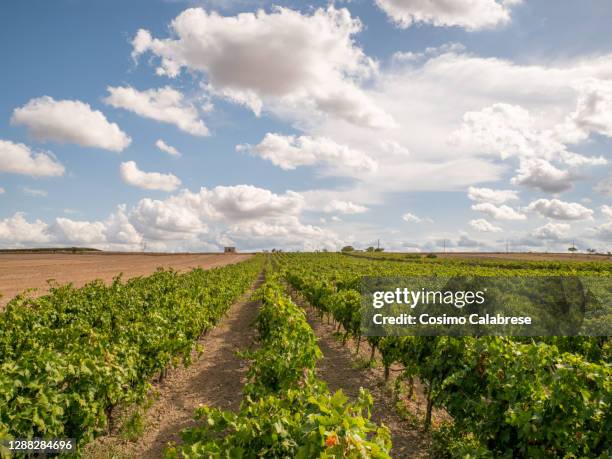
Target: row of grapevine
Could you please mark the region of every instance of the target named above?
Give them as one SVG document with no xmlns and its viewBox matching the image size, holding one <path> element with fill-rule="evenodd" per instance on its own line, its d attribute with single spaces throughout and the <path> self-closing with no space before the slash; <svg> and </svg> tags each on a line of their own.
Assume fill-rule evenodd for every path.
<svg viewBox="0 0 612 459">
<path fill-rule="evenodd" d="M 306 321 L 304 312 L 283 294 L 281 285 L 273 279 L 268 279 L 258 293 L 262 306 L 257 320 L 260 348 L 247 354 L 250 364 L 244 392 L 245 397 L 237 414 L 208 407 L 199 408 L 196 416 L 202 422 L 196 427 L 182 431 L 183 445 L 166 450 L 167 458 L 225 457 L 230 458 L 296 458 L 300 459 L 341 457 L 348 458 L 389 458 L 390 436 L 386 427 L 376 425 L 370 418 L 371 396 L 363 389 L 357 400 L 351 401 L 340 391 L 332 394 L 316 375 L 316 362 L 321 356 L 314 333 Z"/>
<path fill-rule="evenodd" d="M 545 270 L 549 273 L 562 271 L 571 272 L 585 272 L 611 274 L 610 261 L 576 261 L 572 260 L 566 261 L 543 260 L 537 261 L 522 261 L 509 259 L 481 258 L 447 258 L 439 258 L 435 255 L 424 255 L 413 253 L 359 252 L 349 253 L 342 253 L 342 257 L 352 257 L 357 259 L 379 261 L 406 262 L 410 264 L 416 263 L 433 268 L 445 269 L 451 266 L 476 267 L 483 268 L 497 268 L 506 271 L 517 269 L 523 271 L 528 270 L 532 272 Z"/>
<path fill-rule="evenodd" d="M 612 371 L 610 365 L 610 341 L 608 337 L 558 337 L 534 340 L 493 337 L 474 338 L 428 337 L 368 337 L 370 344 L 380 350 L 385 368 L 401 363 L 407 378 L 418 377 L 426 388 L 428 400 L 426 426 L 434 406 L 442 407 L 454 418 L 453 433 L 456 439 L 450 452 L 457 457 L 606 457 L 612 453 L 609 434 L 612 429 Z M 459 269 L 464 273 L 469 267 L 458 263 L 386 262 L 359 260 L 334 254 L 313 256 L 305 255 L 280 255 L 277 260 L 289 282 L 303 294 L 323 314 L 330 314 L 345 331 L 346 335 L 360 339 L 361 298 L 358 287 L 362 275 L 383 275 L 447 274 Z M 514 266 L 509 275 L 557 272 L 549 266 L 523 264 L 521 268 Z M 508 275 L 498 267 L 477 266 L 470 269 L 484 275 Z M 602 266 L 585 266 L 581 269 L 601 274 Z M 570 270 L 575 267 L 562 266 L 560 270 Z"/>
<path fill-rule="evenodd" d="M 108 429 L 114 406 L 142 401 L 148 391 L 151 379 L 165 372 L 166 366 L 182 362 L 188 364 L 196 339 L 220 320 L 234 300 L 246 290 L 261 270 L 262 257 L 255 257 L 245 262 L 205 271 L 198 269 L 182 274 L 169 270 L 159 270 L 150 276 L 123 281 L 118 277 L 109 286 L 98 280 L 78 289 L 69 285 L 53 287 L 49 294 L 38 298 L 18 297 L 12 300 L 0 315 L 0 437 L 27 438 L 40 437 L 76 438 L 80 446 Z"/>
</svg>

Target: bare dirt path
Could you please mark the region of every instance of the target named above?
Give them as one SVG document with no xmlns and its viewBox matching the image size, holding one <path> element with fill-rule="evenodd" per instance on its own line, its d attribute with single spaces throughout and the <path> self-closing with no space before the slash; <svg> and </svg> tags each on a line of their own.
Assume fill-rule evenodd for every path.
<svg viewBox="0 0 612 459">
<path fill-rule="evenodd" d="M 308 321 L 318 338 L 318 344 L 324 356 L 318 363 L 318 373 L 320 378 L 326 382 L 332 392 L 342 388 L 344 393 L 353 398 L 358 396 L 360 387 L 368 389 L 373 396 L 374 402 L 372 413 L 373 420 L 384 423 L 391 430 L 393 447 L 391 454 L 392 458 L 422 458 L 427 457 L 426 446 L 426 440 L 422 432 L 400 417 L 396 408 L 396 403 L 390 389 L 385 387 L 383 371 L 381 368 L 364 368 L 360 363 L 360 359 L 367 359 L 369 354 L 362 342 L 362 352 L 357 359 L 356 346 L 350 342 L 344 346 L 339 338 L 334 337 L 334 326 L 321 321 L 318 316 L 312 308 L 306 307 Z M 304 303 L 298 299 L 298 303 Z"/>
<path fill-rule="evenodd" d="M 247 349 L 254 341 L 256 331 L 252 325 L 258 311 L 258 302 L 250 300 L 252 293 L 263 281 L 262 275 L 245 295 L 233 305 L 219 325 L 198 342 L 204 347 L 204 352 L 188 367 L 171 370 L 164 382 L 156 387 L 158 394 L 156 401 L 147 411 L 145 418 L 145 431 L 137 442 L 129 442 L 114 436 L 100 438 L 92 446 L 89 456 L 99 458 L 108 457 L 153 458 L 158 459 L 163 457 L 163 450 L 169 441 L 179 442 L 180 438 L 179 432 L 185 428 L 195 425 L 194 414 L 198 406 L 205 405 L 237 411 L 241 401 L 247 366 L 245 362 L 236 355 L 236 351 Z"/>
<path fill-rule="evenodd" d="M 109 283 L 118 274 L 123 273 L 126 279 L 151 274 L 159 267 L 172 268 L 183 271 L 199 267 L 207 269 L 246 260 L 251 254 L 172 254 L 99 252 L 97 253 L 71 254 L 67 253 L 43 253 L 39 254 L 25 253 L 20 254 L 10 253 L 0 253 L 0 308 L 16 295 L 26 289 L 35 288 L 38 294 L 43 294 L 48 290 L 47 280 L 54 279 L 61 284 L 71 282 L 78 287 L 97 278 Z"/>
</svg>

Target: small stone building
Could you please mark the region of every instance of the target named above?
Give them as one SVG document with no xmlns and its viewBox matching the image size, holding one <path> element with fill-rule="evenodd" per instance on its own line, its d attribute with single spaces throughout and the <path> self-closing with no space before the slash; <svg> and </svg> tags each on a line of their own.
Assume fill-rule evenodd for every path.
<svg viewBox="0 0 612 459">
<path fill-rule="evenodd" d="M 236 247 L 230 246 L 226 246 L 228 247 L 224 247 L 224 253 L 236 253 Z"/>
</svg>

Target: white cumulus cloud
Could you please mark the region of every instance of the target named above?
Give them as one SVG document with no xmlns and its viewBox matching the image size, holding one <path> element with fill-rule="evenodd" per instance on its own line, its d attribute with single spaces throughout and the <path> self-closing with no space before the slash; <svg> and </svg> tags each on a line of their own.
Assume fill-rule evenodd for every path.
<svg viewBox="0 0 612 459">
<path fill-rule="evenodd" d="M 310 250 L 315 250 L 324 248 L 334 250 L 341 244 L 334 232 L 312 225 L 303 223 L 294 215 L 265 221 L 251 220 L 231 225 L 225 234 L 233 241 L 237 241 L 242 246 L 253 249 L 275 247 L 285 247 L 289 249 Z"/>
<path fill-rule="evenodd" d="M 155 144 L 158 149 L 172 156 L 179 157 L 181 156 L 181 153 L 174 147 L 169 145 L 161 139 L 158 139 Z"/>
<path fill-rule="evenodd" d="M 179 187 L 181 183 L 180 179 L 172 174 L 164 174 L 156 172 L 142 172 L 134 161 L 129 161 L 121 164 L 120 169 L 120 173 L 121 177 L 125 183 L 141 188 L 151 190 L 173 191 Z"/>
<path fill-rule="evenodd" d="M 50 153 L 34 152 L 27 146 L 21 143 L 15 143 L 0 139 L 0 172 L 4 172 L 27 175 L 38 177 L 45 176 L 59 176 L 63 175 L 65 171 L 64 166 L 55 159 Z"/>
<path fill-rule="evenodd" d="M 474 219 L 469 222 L 469 225 L 476 230 L 482 232 L 501 232 L 502 228 L 494 225 L 485 219 Z"/>
<path fill-rule="evenodd" d="M 515 185 L 520 185 L 538 189 L 545 192 L 557 193 L 571 189 L 573 176 L 569 171 L 559 169 L 545 159 L 530 158 L 528 159 L 521 159 L 517 176 L 511 179 L 511 183 Z"/>
<path fill-rule="evenodd" d="M 161 240 L 168 239 L 176 239 L 186 235 L 201 233 L 207 233 L 208 227 L 201 217 L 194 209 L 181 205 L 181 201 L 171 200 L 154 200 L 146 198 L 138 202 L 136 206 L 129 212 L 129 220 L 141 233 L 150 238 Z"/>
<path fill-rule="evenodd" d="M 593 214 L 593 210 L 589 209 L 578 203 L 562 201 L 558 199 L 539 199 L 532 202 L 525 208 L 529 211 L 536 212 L 545 217 L 561 220 L 584 220 L 591 219 Z"/>
<path fill-rule="evenodd" d="M 110 215 L 108 219 L 104 221 L 105 227 L 105 233 L 107 244 L 111 244 L 111 247 L 123 247 L 124 249 L 129 248 L 139 247 L 143 240 L 142 235 L 137 231 L 129 220 L 128 213 L 126 205 L 123 204 L 118 206 L 115 212 Z"/>
<path fill-rule="evenodd" d="M 186 190 L 162 200 L 143 199 L 128 212 L 129 221 L 145 238 L 171 245 L 181 241 L 191 241 L 196 248 L 202 244 L 227 245 L 237 244 L 241 247 L 252 249 L 279 247 L 307 248 L 330 247 L 330 241 L 337 241 L 331 233 L 318 227 L 306 224 L 299 220 L 299 214 L 304 208 L 304 199 L 300 194 L 290 191 L 280 194 L 264 189 L 248 185 L 220 186 L 211 189 L 203 188 L 196 192 Z"/>
<path fill-rule="evenodd" d="M 468 199 L 479 202 L 486 202 L 497 205 L 503 204 L 506 202 L 519 199 L 517 191 L 511 190 L 497 190 L 488 188 L 468 187 Z"/>
<path fill-rule="evenodd" d="M 300 166 L 308 166 L 323 164 L 329 167 L 339 174 L 350 172 L 369 172 L 377 170 L 377 163 L 365 153 L 337 143 L 327 138 L 321 137 L 297 136 L 286 136 L 274 133 L 267 133 L 259 144 L 254 146 L 244 144 L 236 147 L 238 151 L 247 151 L 252 155 L 261 157 L 286 170 L 294 169 Z"/>
<path fill-rule="evenodd" d="M 419 217 L 409 212 L 402 215 L 402 219 L 406 222 L 413 223 L 433 223 L 433 220 L 429 218 L 425 218 Z"/>
<path fill-rule="evenodd" d="M 606 205 L 602 205 L 600 209 L 602 214 L 608 219 L 611 219 L 612 221 L 612 206 Z"/>
<path fill-rule="evenodd" d="M 580 92 L 580 95 L 575 112 L 570 115 L 570 120 L 580 129 L 587 132 L 595 132 L 612 138 L 612 81 L 593 78 L 590 78 L 577 85 Z"/>
<path fill-rule="evenodd" d="M 561 129 L 570 114 L 576 110 L 580 93 L 579 82 L 589 78 L 603 81 L 610 78 L 612 55 L 608 54 L 558 60 L 544 60 L 539 63 L 524 64 L 501 58 L 481 57 L 455 46 L 446 46 L 429 52 L 421 58 L 395 62 L 381 70 L 375 84 L 365 92 L 402 127 L 385 131 L 379 136 L 372 136 L 372 131 L 329 117 L 323 120 L 311 119 L 298 125 L 305 135 L 328 138 L 354 149 L 365 152 L 378 163 L 378 171 L 367 176 L 354 174 L 359 181 L 349 190 L 344 186 L 341 191 L 359 195 L 366 188 L 369 198 L 384 202 L 386 193 L 428 190 L 449 191 L 498 182 L 508 176 L 510 169 L 521 157 L 546 159 L 557 169 L 570 172 L 573 181 L 588 180 L 592 174 L 576 169 L 601 164 L 601 158 L 577 157 L 573 156 L 575 141 L 588 142 L 586 138 L 567 133 L 576 130 L 575 123 L 568 129 Z M 390 156 L 381 146 L 382 139 L 395 142 L 410 152 L 410 156 Z M 475 116 L 471 124 L 464 119 L 465 113 L 477 113 L 502 101 L 502 105 Z M 470 127 L 464 139 L 457 133 L 465 123 Z M 359 196 L 359 202 L 368 202 Z"/>
<path fill-rule="evenodd" d="M 17 212 L 11 217 L 0 220 L 0 243 L 19 244 L 44 244 L 52 239 L 47 233 L 48 225 L 42 221 L 38 219 L 31 223 L 27 221 L 23 212 Z"/>
<path fill-rule="evenodd" d="M 209 221 L 220 222 L 234 222 L 253 219 L 266 219 L 299 214 L 304 207 L 305 203 L 303 196 L 296 192 L 288 191 L 283 194 L 278 194 L 266 189 L 244 184 L 232 186 L 220 186 L 210 189 L 202 187 L 199 191 L 195 192 L 184 190 L 163 200 L 150 201 L 144 204 L 148 215 L 162 214 L 161 220 L 172 222 L 172 217 L 166 218 L 165 215 L 175 215 L 175 221 L 186 227 L 196 228 L 199 222 Z M 159 219 L 156 217 L 145 219 L 150 222 Z"/>
<path fill-rule="evenodd" d="M 598 226 L 598 227 L 594 228 L 594 234 L 595 238 L 607 242 L 612 242 L 612 221 Z"/>
<path fill-rule="evenodd" d="M 132 139 L 120 129 L 117 124 L 109 122 L 103 113 L 97 110 L 93 110 L 90 105 L 78 100 L 55 100 L 48 95 L 30 100 L 25 106 L 14 109 L 11 121 L 12 125 L 25 125 L 31 134 L 39 141 L 53 141 L 61 143 L 71 143 L 86 147 L 99 148 L 117 152 L 122 151 L 130 145 Z"/>
<path fill-rule="evenodd" d="M 423 23 L 438 26 L 456 26 L 471 30 L 476 30 L 490 28 L 507 23 L 511 20 L 511 7 L 521 2 L 521 0 L 376 0 L 376 4 L 401 28 L 406 28 L 414 24 Z"/>
<path fill-rule="evenodd" d="M 559 241 L 566 237 L 568 232 L 570 228 L 570 225 L 565 223 L 558 223 L 550 222 L 537 228 L 531 232 L 531 236 L 538 239 L 551 240 Z"/>
<path fill-rule="evenodd" d="M 268 190 L 248 185 L 237 185 L 235 186 L 218 186 L 210 190 L 200 191 L 200 195 L 214 210 L 214 215 L 230 220 L 254 219 L 268 217 L 273 217 L 296 214 L 300 213 L 304 205 L 304 199 L 299 193 L 288 191 L 284 194 L 277 194 Z"/>
<path fill-rule="evenodd" d="M 478 111 L 471 111 L 464 114 L 462 127 L 454 132 L 450 138 L 451 143 L 458 144 L 482 154 L 495 154 L 505 159 L 511 156 L 518 156 L 520 160 L 518 175 L 511 180 L 513 184 L 535 188 L 543 191 L 556 193 L 568 190 L 572 187 L 572 182 L 581 176 L 572 170 L 581 167 L 607 164 L 607 160 L 601 156 L 597 157 L 590 157 L 568 151 L 566 143 L 581 141 L 588 137 L 588 131 L 578 127 L 575 116 L 569 115 L 561 122 L 547 129 L 539 128 L 537 119 L 527 110 L 520 106 L 503 103 L 497 103 Z M 563 163 L 565 170 L 555 166 L 552 161 Z"/>
<path fill-rule="evenodd" d="M 83 244 L 87 245 L 100 244 L 106 242 L 106 236 L 105 234 L 106 226 L 101 222 L 77 221 L 65 218 L 56 218 L 55 223 L 51 226 L 50 231 L 57 240 L 77 244 Z"/>
<path fill-rule="evenodd" d="M 535 121 L 530 112 L 521 106 L 504 103 L 496 103 L 480 110 L 466 112 L 463 116 L 463 123 L 460 129 L 456 130 L 451 137 L 452 142 L 466 145 L 471 148 L 481 153 L 499 155 L 502 159 L 519 154 L 525 156 L 541 156 L 548 157 L 564 148 L 562 144 L 550 136 L 543 136 L 535 129 Z"/>
<path fill-rule="evenodd" d="M 162 200 L 144 198 L 131 207 L 120 205 L 107 219 L 99 221 L 76 220 L 60 217 L 49 224 L 39 220 L 27 221 L 22 213 L 0 222 L 0 247 L 19 247 L 37 245 L 81 245 L 110 250 L 142 250 L 145 245 L 147 250 L 162 251 L 218 250 L 225 245 L 235 245 L 244 250 L 256 250 L 276 248 L 299 250 L 336 249 L 349 243 L 327 228 L 321 227 L 301 219 L 301 212 L 307 209 L 304 198 L 301 194 L 290 191 L 279 193 L 248 185 L 202 188 L 198 191 L 183 190 Z M 334 216 L 330 220 L 342 222 Z"/>
<path fill-rule="evenodd" d="M 141 91 L 129 86 L 124 87 L 108 87 L 109 96 L 104 99 L 105 103 L 116 108 L 121 108 L 133 112 L 140 116 L 157 121 L 174 125 L 183 131 L 196 136 L 209 136 L 209 130 L 199 116 L 198 110 L 193 104 L 186 101 L 183 94 L 169 86 Z"/>
<path fill-rule="evenodd" d="M 323 212 L 328 213 L 333 213 L 335 212 L 343 214 L 355 214 L 367 212 L 368 208 L 364 206 L 356 204 L 350 201 L 332 200 L 323 208 Z"/>
<path fill-rule="evenodd" d="M 212 93 L 248 107 L 258 116 L 263 108 L 322 112 L 362 126 L 379 127 L 394 125 L 392 119 L 375 105 L 360 88 L 359 83 L 377 72 L 377 66 L 355 43 L 353 36 L 363 28 L 359 20 L 352 18 L 349 11 L 331 6 L 325 9 L 319 7 L 310 16 L 284 7 L 276 7 L 269 13 L 263 10 L 230 16 L 224 16 L 198 8 L 190 8 L 179 14 L 170 24 L 172 38 L 163 39 L 153 38 L 150 32 L 140 29 L 133 40 L 133 58 L 149 51 L 160 58 L 157 74 L 175 77 L 185 68 L 203 74 L 205 78 L 204 86 Z"/>
<path fill-rule="evenodd" d="M 125 204 L 120 206 L 105 221 L 79 221 L 61 217 L 48 224 L 38 219 L 31 221 L 27 221 L 25 213 L 19 212 L 8 218 L 0 220 L 0 247 L 20 247 L 78 245 L 110 250 L 135 250 L 141 248 L 142 236 L 127 219 Z"/>
<path fill-rule="evenodd" d="M 525 215 L 506 205 L 497 206 L 493 204 L 487 202 L 483 202 L 471 206 L 472 210 L 480 211 L 486 214 L 495 219 L 504 220 L 522 220 L 527 219 Z"/>
</svg>

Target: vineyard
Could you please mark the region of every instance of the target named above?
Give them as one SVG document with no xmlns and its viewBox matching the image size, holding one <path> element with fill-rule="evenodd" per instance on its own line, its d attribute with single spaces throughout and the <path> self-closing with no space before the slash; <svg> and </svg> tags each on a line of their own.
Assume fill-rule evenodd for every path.
<svg viewBox="0 0 612 459">
<path fill-rule="evenodd" d="M 257 326 L 261 347 L 248 356 L 251 363 L 244 392 L 245 397 L 238 414 L 205 407 L 197 411 L 197 417 L 202 420 L 202 426 L 183 432 L 184 445 L 179 449 L 170 449 L 168 456 L 192 458 L 205 457 L 293 457 L 303 459 L 315 457 L 359 457 L 388 458 L 390 446 L 389 434 L 385 426 L 378 426 L 370 420 L 369 410 L 373 400 L 364 390 L 357 401 L 351 402 L 339 391 L 331 395 L 324 382 L 316 377 L 315 365 L 321 354 L 314 334 L 306 321 L 304 312 L 283 294 L 281 285 L 271 275 L 259 292 L 262 305 L 257 321 Z"/>
<path fill-rule="evenodd" d="M 388 379 L 407 388 L 406 398 L 425 396 L 426 409 L 417 429 L 438 441 L 431 454 L 436 457 L 505 458 L 607 458 L 612 454 L 612 374 L 609 336 L 535 337 L 362 336 L 361 280 L 363 276 L 455 276 L 459 275 L 504 276 L 580 275 L 607 278 L 612 274 L 610 263 L 582 263 L 441 259 L 387 253 L 376 258 L 322 253 L 281 253 L 267 256 L 259 255 L 241 263 L 205 271 L 198 269 L 182 274 L 166 270 L 125 282 L 118 278 L 110 285 L 95 281 L 80 288 L 60 286 L 41 298 L 16 297 L 0 315 L 0 438 L 76 438 L 81 454 L 83 446 L 112 429 L 117 408 L 143 402 L 154 381 L 162 381 L 169 369 L 190 364 L 198 339 L 221 322 L 232 304 L 249 289 L 263 269 L 265 280 L 252 296 L 258 305 L 255 345 L 239 351 L 247 366 L 239 410 L 204 405 L 194 412 L 195 424 L 187 428 L 164 451 L 168 458 L 341 458 L 395 458 L 389 427 L 371 415 L 376 399 L 364 388 L 353 398 L 338 390 L 331 390 L 317 369 L 324 356 L 302 305 L 314 308 L 321 320 L 333 323 L 342 342 L 367 343 L 372 364 L 383 365 L 382 385 Z M 608 331 L 612 317 L 606 309 L 591 311 L 587 319 Z M 435 409 L 448 420 L 437 426 L 431 421 Z M 207 359 L 206 348 L 200 358 Z"/>
<path fill-rule="evenodd" d="M 611 452 L 610 433 L 612 429 L 612 387 L 609 337 L 556 337 L 530 340 L 495 337 L 472 338 L 428 337 L 367 337 L 373 352 L 379 350 L 387 374 L 392 364 L 400 364 L 404 369 L 403 375 L 411 382 L 417 377 L 426 387 L 427 405 L 424 428 L 429 428 L 433 406 L 442 407 L 455 421 L 450 428 L 453 438 L 451 455 L 458 457 L 608 457 Z M 378 261 L 338 255 L 288 255 L 283 256 L 277 263 L 291 285 L 304 294 L 311 304 L 319 310 L 322 316 L 328 315 L 341 325 L 346 337 L 351 335 L 360 341 L 361 303 L 359 288 L 362 276 L 461 275 L 467 273 L 484 276 L 516 276 L 578 273 L 593 276 L 610 276 L 610 264 L 586 263 L 577 264 L 506 262 L 442 261 L 410 257 Z M 590 319 L 609 323 L 612 318 L 609 314 Z"/>
<path fill-rule="evenodd" d="M 219 321 L 233 301 L 249 287 L 261 269 L 261 259 L 257 257 L 247 262 L 207 271 L 197 269 L 185 274 L 160 270 L 151 276 L 123 282 L 119 277 L 109 286 L 97 280 L 77 290 L 69 285 L 55 288 L 47 295 L 38 298 L 18 297 L 11 301 L 0 317 L 0 438 L 62 437 L 75 438 L 81 446 L 109 429 L 114 408 L 120 405 L 139 402 L 145 397 L 152 377 L 163 378 L 168 366 L 188 363 L 195 340 Z"/>
</svg>

